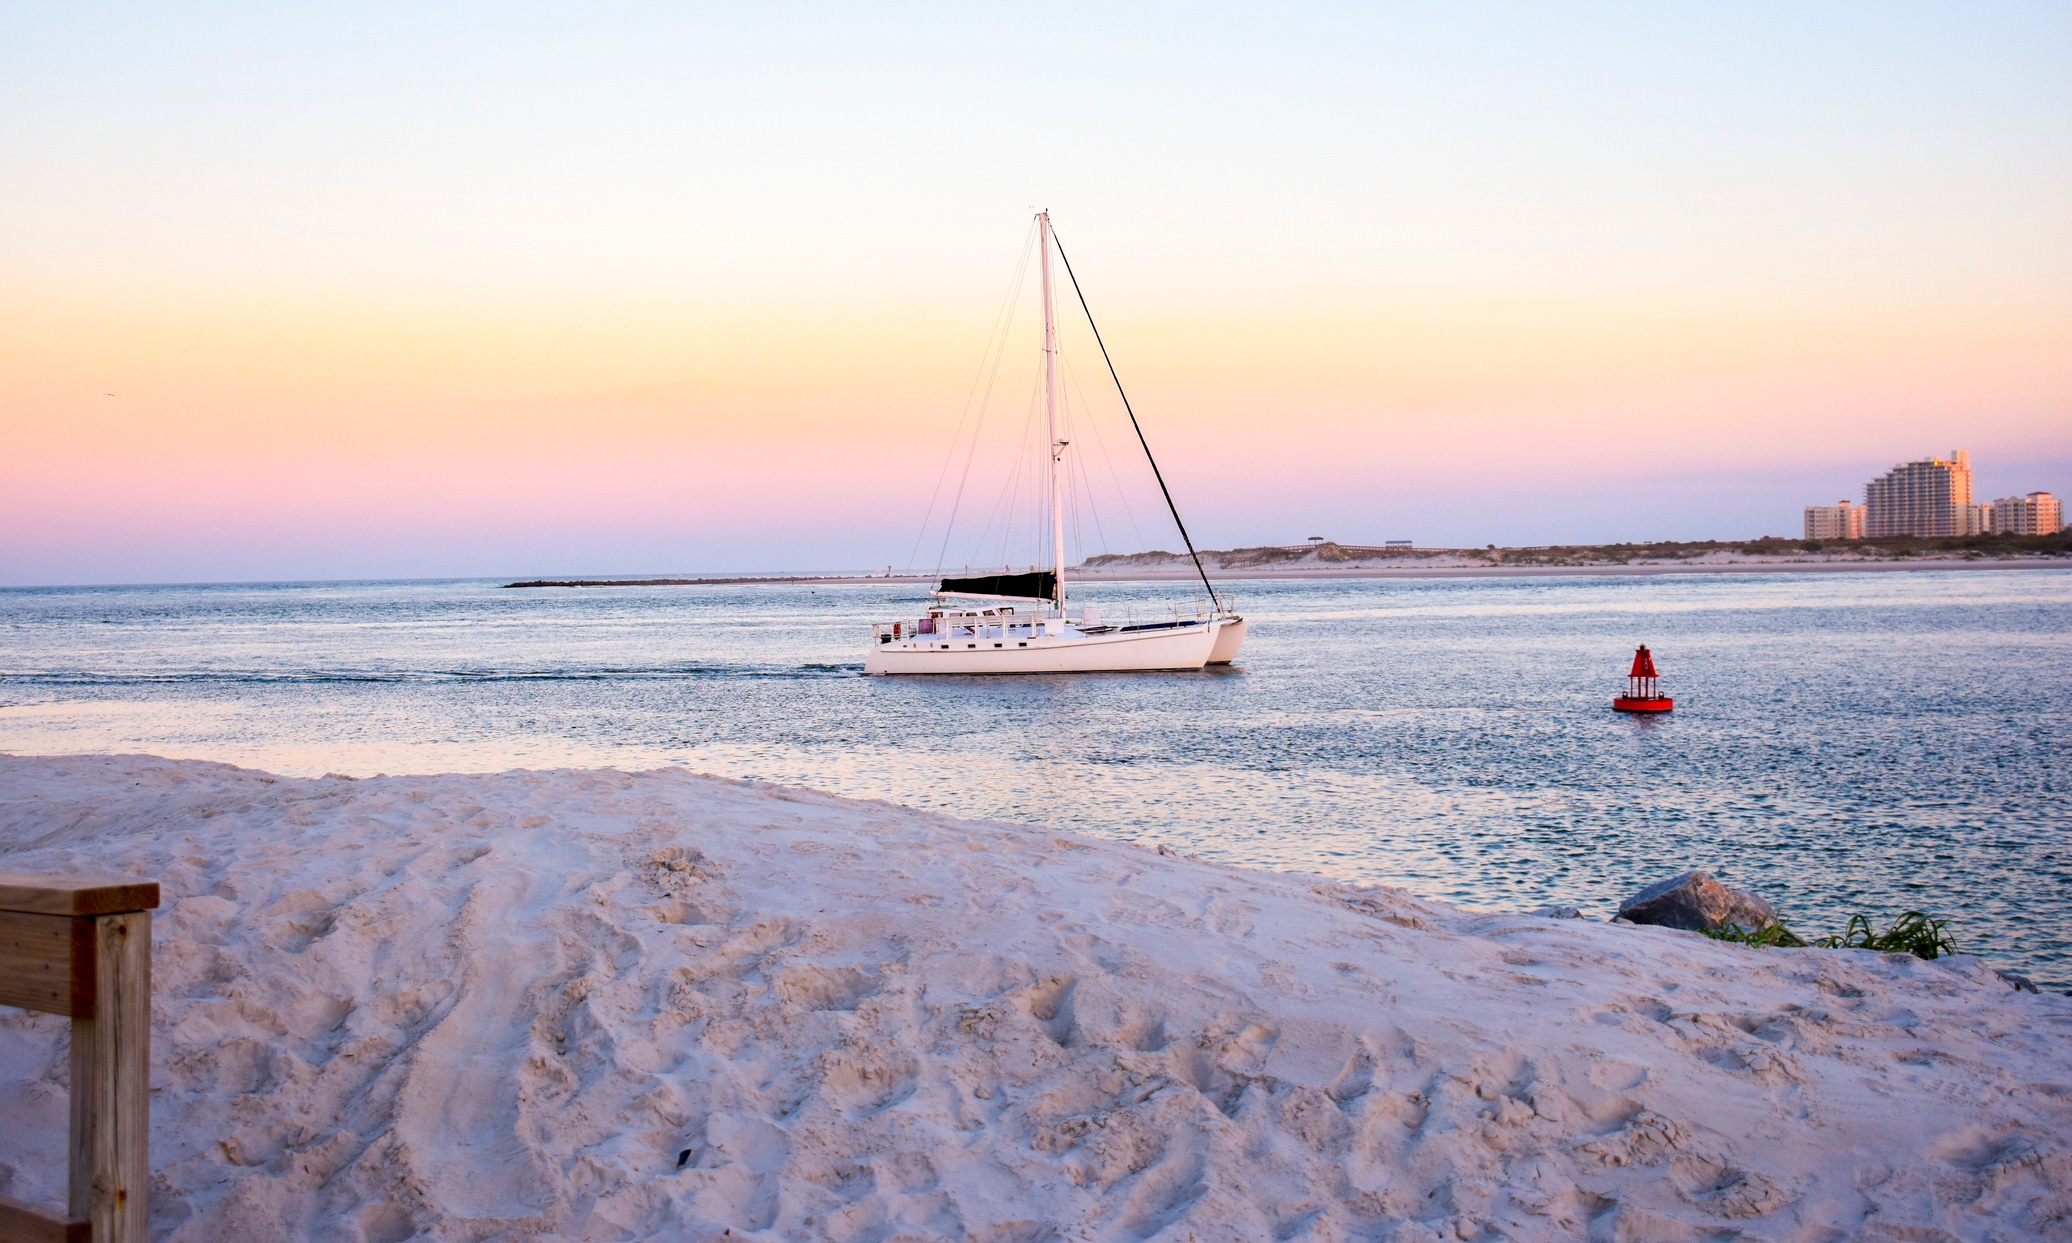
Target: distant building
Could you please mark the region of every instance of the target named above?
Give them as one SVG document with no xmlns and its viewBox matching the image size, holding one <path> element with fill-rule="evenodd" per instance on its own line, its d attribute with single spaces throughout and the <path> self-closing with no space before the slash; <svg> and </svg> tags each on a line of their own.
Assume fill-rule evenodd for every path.
<svg viewBox="0 0 2072 1243">
<path fill-rule="evenodd" d="M 1890 472 L 1866 484 L 1866 534 L 1871 537 L 1892 536 L 1953 536 L 1963 534 L 1967 516 L 1965 508 L 1971 504 L 1971 475 L 1967 450 L 1954 450 L 1950 459 L 1932 458 L 1896 465 Z"/>
<path fill-rule="evenodd" d="M 2024 496 L 2006 497 L 1990 504 L 1990 530 L 1994 533 L 2026 535 L 2055 533 L 2063 527 L 2062 502 L 2051 493 L 2038 491 Z"/>
<path fill-rule="evenodd" d="M 1808 540 L 1855 540 L 1865 538 L 1865 509 L 1845 499 L 1832 506 L 1807 506 L 1804 511 L 1804 538 Z"/>
<path fill-rule="evenodd" d="M 1865 485 L 1865 505 L 1858 507 L 1843 499 L 1833 506 L 1807 506 L 1804 511 L 1805 540 L 1846 540 L 1892 536 L 1958 537 L 1988 534 L 2051 534 L 2065 528 L 2061 501 L 2046 491 L 1987 502 L 1973 502 L 1969 452 L 1959 449 L 1946 459 L 1933 457 L 1901 464 Z"/>
<path fill-rule="evenodd" d="M 1385 547 L 1389 549 L 1410 549 L 1414 546 L 1412 540 L 1405 539 L 1401 540 L 1394 539 L 1390 539 L 1385 541 Z"/>
</svg>

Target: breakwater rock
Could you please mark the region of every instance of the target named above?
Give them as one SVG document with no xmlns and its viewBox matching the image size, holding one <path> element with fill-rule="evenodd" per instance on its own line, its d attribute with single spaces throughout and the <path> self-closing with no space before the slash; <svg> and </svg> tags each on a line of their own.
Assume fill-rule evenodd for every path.
<svg viewBox="0 0 2072 1243">
<path fill-rule="evenodd" d="M 1662 926 L 1697 932 L 1714 931 L 1731 924 L 1752 932 L 1777 921 L 1775 909 L 1759 897 L 1726 886 L 1704 872 L 1694 870 L 1647 886 L 1621 904 L 1617 917 L 1632 923 Z"/>
</svg>

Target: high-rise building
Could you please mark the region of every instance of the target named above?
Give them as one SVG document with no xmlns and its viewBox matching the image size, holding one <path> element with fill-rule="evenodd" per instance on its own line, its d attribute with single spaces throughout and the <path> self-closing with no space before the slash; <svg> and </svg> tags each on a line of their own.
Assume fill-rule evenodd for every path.
<svg viewBox="0 0 2072 1243">
<path fill-rule="evenodd" d="M 2062 502 L 2051 493 L 2038 491 L 2027 495 L 2003 498 L 1991 503 L 1991 530 L 1995 533 L 2026 535 L 2055 533 L 2063 527 Z"/>
<path fill-rule="evenodd" d="M 1993 521 L 1994 505 L 1990 503 L 1971 503 L 1963 507 L 1960 534 L 1967 536 L 1986 534 L 1993 532 Z"/>
<path fill-rule="evenodd" d="M 1971 502 L 1971 476 L 1967 450 L 1954 450 L 1950 459 L 1932 458 L 1897 465 L 1891 471 L 1865 485 L 1866 533 L 1870 536 L 1951 536 L 1963 534 L 1967 507 Z"/>
<path fill-rule="evenodd" d="M 1853 540 L 1865 538 L 1865 509 L 1845 499 L 1832 506 L 1807 506 L 1804 511 L 1804 538 L 1808 540 Z"/>
</svg>

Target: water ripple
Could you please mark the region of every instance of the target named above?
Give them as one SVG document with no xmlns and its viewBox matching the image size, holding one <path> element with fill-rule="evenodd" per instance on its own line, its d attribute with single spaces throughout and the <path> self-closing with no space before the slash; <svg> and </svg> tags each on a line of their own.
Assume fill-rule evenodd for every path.
<svg viewBox="0 0 2072 1243">
<path fill-rule="evenodd" d="M 1803 930 L 1830 931 L 1858 910 L 1883 919 L 1915 906 L 1950 916 L 1962 944 L 2045 979 L 2072 985 L 2072 767 L 2064 764 L 2072 690 L 2072 572 L 2039 571 L 1246 584 L 1253 634 L 1239 670 L 1184 675 L 888 680 L 860 676 L 868 623 L 915 612 L 911 587 L 693 587 L 533 593 L 468 582 L 0 591 L 0 750 L 41 753 L 139 751 L 214 759 L 302 774 L 661 765 L 792 782 L 972 816 L 1027 821 L 1173 846 L 1217 860 L 1397 884 L 1452 902 L 1515 909 L 1555 902 L 1603 916 L 1639 884 L 1696 865 L 1766 894 Z M 1654 646 L 1678 710 L 1665 719 L 1624 719 L 1607 704 L 1635 643 Z M 1163 615 L 1165 586 L 1088 588 L 1110 615 Z"/>
</svg>

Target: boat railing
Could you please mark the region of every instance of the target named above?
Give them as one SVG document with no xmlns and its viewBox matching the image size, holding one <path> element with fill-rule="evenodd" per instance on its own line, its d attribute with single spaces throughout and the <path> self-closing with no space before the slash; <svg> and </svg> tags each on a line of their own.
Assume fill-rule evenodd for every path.
<svg viewBox="0 0 2072 1243">
<path fill-rule="evenodd" d="M 1031 637 L 1062 634 L 1067 620 L 1059 615 L 1044 616 L 1031 613 L 1024 615 L 1004 614 L 999 616 L 970 618 L 929 616 L 917 619 L 872 624 L 871 637 L 875 642 L 886 643 L 923 637 L 938 638 L 1005 640 L 1023 633 Z"/>
</svg>

